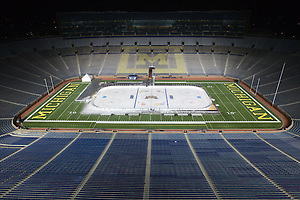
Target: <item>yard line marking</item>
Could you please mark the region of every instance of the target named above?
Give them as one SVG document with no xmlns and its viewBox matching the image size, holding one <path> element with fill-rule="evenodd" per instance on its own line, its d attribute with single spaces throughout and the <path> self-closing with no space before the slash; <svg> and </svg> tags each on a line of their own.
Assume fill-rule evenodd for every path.
<svg viewBox="0 0 300 200">
<path fill-rule="evenodd" d="M 107 119 L 108 122 L 111 116 L 110 114 Z M 97 122 L 96 121 L 96 123 L 97 123 Z"/>
<path fill-rule="evenodd" d="M 70 102 L 69 105 L 65 108 L 63 112 L 61 112 L 61 114 L 55 119 L 59 119 L 67 110 L 74 102 L 74 100 L 71 104 Z M 52 117 L 51 116 L 55 111 L 51 113 L 48 117 Z M 70 117 L 67 117 L 67 121 L 68 119 Z M 76 106 L 76 108 L 77 108 L 77 107 Z M 70 115 L 69 114 L 69 116 L 70 116 Z"/>
<path fill-rule="evenodd" d="M 77 97 L 74 101 L 86 101 L 84 100 L 78 100 L 78 98 L 86 91 L 84 90 L 88 90 L 87 89 L 91 83 L 88 83 L 87 85 Z"/>
<path fill-rule="evenodd" d="M 221 91 L 221 88 L 220 90 L 218 86 L 217 86 L 219 90 L 226 96 L 226 97 L 234 107 L 237 111 L 244 119 L 246 122 L 247 120 L 236 107 L 232 102 L 232 100 L 231 102 L 225 93 L 223 93 L 223 91 Z M 227 91 L 227 88 L 222 84 L 222 85 Z M 250 113 L 248 109 L 246 109 L 249 113 Z M 230 92 L 228 92 L 232 94 L 231 95 L 235 96 Z M 255 119 L 252 115 L 251 116 Z M 240 102 L 239 100 L 238 102 Z"/>
<path fill-rule="evenodd" d="M 212 89 L 210 87 L 210 91 L 211 89 L 212 91 L 220 101 L 221 102 L 225 105 L 224 106 L 227 110 L 228 111 L 229 111 L 226 106 L 222 101 L 215 91 Z M 224 120 L 225 121 L 227 121 L 221 112 L 220 110 L 220 114 Z M 208 85 L 209 87 L 209 84 Z"/>
<path fill-rule="evenodd" d="M 82 114 L 81 114 L 75 119 L 78 120 L 81 116 Z"/>
<path fill-rule="evenodd" d="M 67 84 L 62 88 L 48 100 L 37 109 L 28 117 L 27 118 L 25 121 L 28 119 L 29 119 L 37 112 L 42 108 L 55 97 L 60 93 L 68 86 L 69 86 L 70 83 Z"/>
<path fill-rule="evenodd" d="M 202 118 L 205 123 L 206 128 L 209 129 L 207 124 L 205 120 L 203 115 L 201 115 Z M 211 129 L 212 127 L 210 123 Z"/>
<path fill-rule="evenodd" d="M 96 124 L 95 122 L 93 128 L 94 129 L 96 125 Z"/>
<path fill-rule="evenodd" d="M 99 118 L 102 116 L 100 115 L 99 114 L 96 121 L 99 121 Z"/>
<path fill-rule="evenodd" d="M 235 85 L 236 85 L 246 94 L 254 101 L 269 114 L 275 119 L 276 119 L 277 122 L 280 122 L 280 120 L 278 120 L 278 118 L 273 115 L 269 110 L 265 108 L 266 107 L 262 105 L 253 97 L 251 96 L 253 95 L 251 95 L 247 92 L 239 85 L 235 83 Z"/>
<path fill-rule="evenodd" d="M 235 97 L 235 98 L 243 107 L 243 109 L 244 107 L 250 115 L 255 121 L 258 121 L 249 110 L 245 108 L 245 107 L 241 102 L 242 101 L 238 101 L 240 100 L 235 96 L 232 94 L 234 93 L 229 92 L 231 95 Z M 227 89 L 224 85 L 222 86 L 225 87 Z M 241 113 L 240 112 L 240 114 L 241 114 Z M 242 116 L 243 116 L 243 115 L 242 114 Z M 244 119 L 245 119 L 245 118 L 244 117 Z"/>
<path fill-rule="evenodd" d="M 236 108 L 228 98 L 226 94 L 224 94 L 222 90 L 216 85 L 218 84 L 214 84 L 216 87 L 227 99 L 235 108 L 237 111 L 238 109 L 237 110 Z M 230 112 L 227 108 L 227 107 L 224 102 L 222 102 L 228 111 L 229 112 Z M 234 116 L 234 115 L 231 116 L 234 118 L 235 121 L 236 119 Z M 244 116 L 243 118 L 245 119 Z M 221 101 L 222 101 L 222 100 L 221 99 Z M 241 114 L 241 116 L 242 116 L 242 115 Z"/>
<path fill-rule="evenodd" d="M 50 114 L 48 117 L 49 119 L 58 109 L 59 111 L 59 107 L 60 107 L 66 103 L 67 103 L 69 98 L 73 96 L 75 94 L 76 96 L 76 92 L 73 92 L 72 94 L 65 99 L 66 100 L 62 102 L 61 105 L 58 105 L 60 106 L 51 113 Z M 56 118 L 58 119 L 61 115 L 62 117 L 62 114 L 66 112 L 66 111 L 75 101 L 76 100 L 72 101 L 72 103 L 69 103 L 69 104 L 65 110 L 64 108 L 64 111 L 59 115 L 60 116 Z M 81 84 L 76 90 L 79 88 L 80 88 L 85 84 Z"/>
<path fill-rule="evenodd" d="M 76 107 L 74 110 L 77 111 L 78 107 L 81 105 L 81 101 Z M 69 117 L 68 115 L 67 119 L 68 121 L 71 116 L 71 114 L 69 114 Z M 73 103 L 74 103 L 74 102 L 73 101 Z"/>
</svg>

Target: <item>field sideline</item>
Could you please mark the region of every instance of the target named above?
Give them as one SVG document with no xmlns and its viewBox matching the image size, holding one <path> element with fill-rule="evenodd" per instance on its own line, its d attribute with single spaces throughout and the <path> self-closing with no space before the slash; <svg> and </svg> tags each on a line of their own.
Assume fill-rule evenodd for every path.
<svg viewBox="0 0 300 200">
<path fill-rule="evenodd" d="M 176 115 L 172 116 L 157 115 L 151 114 L 141 114 L 137 116 L 119 115 L 111 115 L 107 116 L 94 114 L 84 115 L 80 113 L 86 103 L 81 101 L 76 101 L 77 97 L 83 92 L 88 85 L 87 83 L 75 82 L 70 83 L 63 87 L 43 104 L 27 116 L 23 124 L 26 127 L 61 128 L 151 128 L 176 128 L 181 129 L 182 127 L 186 128 L 207 129 L 216 129 L 223 127 L 230 129 L 265 129 L 277 129 L 282 126 L 282 122 L 273 112 L 268 109 L 251 94 L 245 90 L 238 84 L 233 82 L 205 81 L 194 81 L 187 84 L 200 85 L 208 92 L 214 104 L 218 109 L 221 114 L 204 114 L 201 116 L 180 116 Z M 162 82 L 160 81 L 156 84 L 170 84 L 170 82 Z M 185 85 L 183 82 L 179 84 Z"/>
</svg>

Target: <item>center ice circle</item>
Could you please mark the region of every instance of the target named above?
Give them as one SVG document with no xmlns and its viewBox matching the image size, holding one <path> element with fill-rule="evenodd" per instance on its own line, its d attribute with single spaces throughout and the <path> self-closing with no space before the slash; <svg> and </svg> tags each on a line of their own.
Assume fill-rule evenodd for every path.
<svg viewBox="0 0 300 200">
<path fill-rule="evenodd" d="M 146 98 L 144 99 L 159 99 L 159 97 L 155 95 L 149 95 L 144 97 Z"/>
<path fill-rule="evenodd" d="M 111 95 L 116 96 L 122 95 L 124 92 L 125 91 L 115 88 L 117 89 L 114 89 L 111 91 L 110 92 Z"/>
<path fill-rule="evenodd" d="M 180 90 L 180 94 L 183 95 L 189 96 L 194 94 L 193 91 L 185 89 L 181 89 L 183 90 Z"/>
<path fill-rule="evenodd" d="M 121 100 L 117 99 L 107 99 L 103 101 L 103 105 L 106 106 L 116 106 L 120 104 Z"/>
</svg>

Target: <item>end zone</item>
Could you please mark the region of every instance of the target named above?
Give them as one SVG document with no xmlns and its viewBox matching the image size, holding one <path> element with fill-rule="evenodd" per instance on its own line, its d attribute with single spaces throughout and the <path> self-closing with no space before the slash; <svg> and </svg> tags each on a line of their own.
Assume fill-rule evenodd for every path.
<svg viewBox="0 0 300 200">
<path fill-rule="evenodd" d="M 263 106 L 253 97 L 240 86 L 235 83 L 224 83 L 224 84 L 229 91 L 249 110 L 255 117 L 256 115 L 257 120 L 267 121 L 267 122 L 271 121 L 280 122 L 280 120 L 276 117 L 267 109 Z"/>
</svg>

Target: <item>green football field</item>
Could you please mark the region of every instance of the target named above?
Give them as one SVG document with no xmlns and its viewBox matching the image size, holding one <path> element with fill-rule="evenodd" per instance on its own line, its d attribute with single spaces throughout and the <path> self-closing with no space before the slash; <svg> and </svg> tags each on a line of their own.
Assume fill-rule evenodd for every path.
<svg viewBox="0 0 300 200">
<path fill-rule="evenodd" d="M 66 85 L 52 96 L 26 117 L 23 126 L 30 128 L 36 127 L 43 128 L 83 128 L 100 129 L 104 128 L 123 129 L 271 129 L 276 129 L 281 127 L 282 123 L 279 117 L 269 110 L 251 94 L 244 89 L 239 84 L 231 82 L 215 82 L 211 81 L 207 82 L 193 82 L 179 83 L 182 84 L 200 85 L 206 90 L 219 112 L 218 114 L 203 114 L 200 116 L 180 116 L 176 115 L 172 116 L 166 116 L 162 114 L 139 114 L 138 116 L 122 115 L 110 115 L 88 114 L 80 113 L 86 104 L 84 101 L 78 101 L 77 98 L 85 89 L 90 84 L 79 82 L 73 82 Z M 164 81 L 155 83 L 163 85 L 172 83 Z"/>
</svg>

